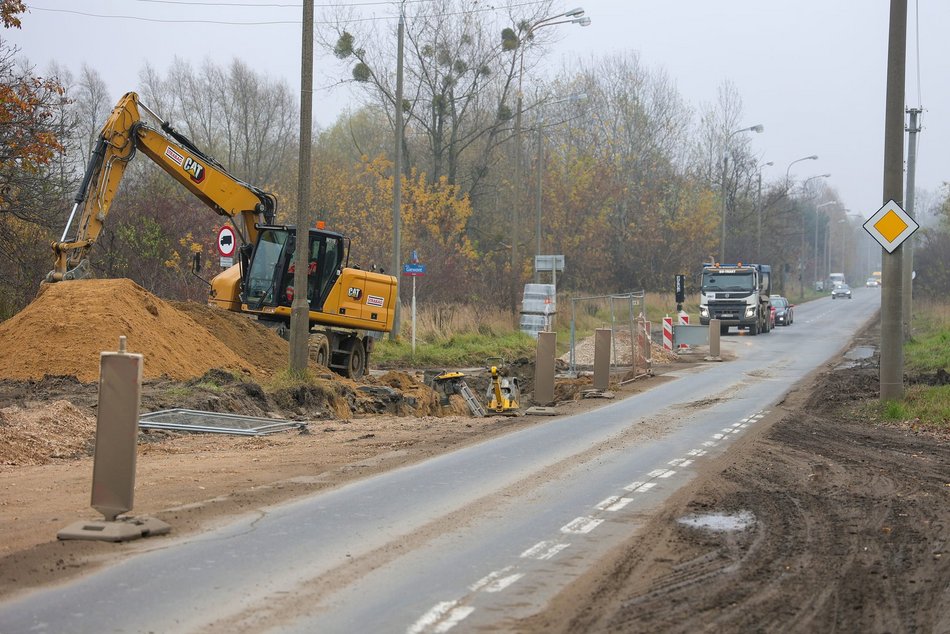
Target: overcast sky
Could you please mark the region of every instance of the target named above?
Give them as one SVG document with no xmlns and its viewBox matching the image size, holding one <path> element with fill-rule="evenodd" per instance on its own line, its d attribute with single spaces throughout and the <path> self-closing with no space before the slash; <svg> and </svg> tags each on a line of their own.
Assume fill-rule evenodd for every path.
<svg viewBox="0 0 950 634">
<path fill-rule="evenodd" d="M 868 217 L 882 205 L 884 99 L 889 0 L 651 0 L 571 0 L 554 4 L 562 11 L 582 5 L 593 22 L 588 28 L 564 24 L 543 73 L 554 73 L 564 62 L 620 51 L 636 51 L 648 67 L 665 69 L 691 106 L 713 101 L 723 80 L 731 80 L 743 98 L 745 125 L 764 124 L 765 131 L 751 139 L 753 151 L 775 165 L 764 172 L 765 179 L 781 179 L 792 161 L 816 153 L 820 160 L 795 163 L 790 174 L 799 181 L 826 172 L 850 212 Z M 23 30 L 5 30 L 0 37 L 15 44 L 40 72 L 54 59 L 78 74 L 83 62 L 98 71 L 116 98 L 138 87 L 138 73 L 146 59 L 164 75 L 175 56 L 191 59 L 197 67 L 207 58 L 225 66 L 236 56 L 270 77 L 284 77 L 295 91 L 299 89 L 301 0 L 26 0 L 31 12 L 23 17 Z M 946 0 L 909 0 L 906 106 L 924 108 L 918 155 L 917 189 L 936 193 L 947 176 L 946 148 L 950 148 L 950 37 L 950 3 Z M 356 105 L 345 91 L 320 89 L 315 95 L 314 120 L 326 126 L 345 108 Z M 366 0 L 316 0 L 318 19 L 325 4 L 370 4 L 360 11 L 380 17 L 395 15 L 393 4 Z M 327 87 L 339 77 L 339 65 L 317 52 L 314 87 Z M 195 23 L 188 20 L 257 23 L 252 25 Z"/>
</svg>

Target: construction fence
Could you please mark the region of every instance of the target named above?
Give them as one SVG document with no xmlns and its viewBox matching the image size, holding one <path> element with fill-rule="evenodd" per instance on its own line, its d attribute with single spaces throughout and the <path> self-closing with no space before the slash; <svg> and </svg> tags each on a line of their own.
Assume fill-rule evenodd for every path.
<svg viewBox="0 0 950 634">
<path fill-rule="evenodd" d="M 631 368 L 633 375 L 637 376 L 650 373 L 652 365 L 651 324 L 646 318 L 645 291 L 638 291 L 620 294 L 571 298 L 569 372 L 576 375 L 578 368 L 593 367 L 593 338 L 579 342 L 577 338 L 578 323 L 584 323 L 586 329 L 592 322 L 597 327 L 608 328 L 612 331 L 611 342 L 611 368 Z"/>
</svg>

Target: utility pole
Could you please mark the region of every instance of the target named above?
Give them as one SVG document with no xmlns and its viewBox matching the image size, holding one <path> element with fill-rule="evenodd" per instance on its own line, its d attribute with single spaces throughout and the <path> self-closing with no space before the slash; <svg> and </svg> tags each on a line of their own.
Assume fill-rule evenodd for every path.
<svg viewBox="0 0 950 634">
<path fill-rule="evenodd" d="M 902 311 L 903 341 L 907 343 L 912 337 L 912 322 L 913 284 L 912 280 L 913 262 L 913 235 L 901 245 L 904 252 L 902 278 Z M 914 217 L 915 195 L 915 185 L 917 134 L 921 129 L 918 123 L 918 117 L 922 110 L 918 108 L 911 108 L 906 111 L 910 114 L 909 124 L 907 128 L 908 136 L 907 165 L 905 211 L 909 216 Z"/>
<path fill-rule="evenodd" d="M 401 325 L 401 302 L 398 291 L 401 286 L 398 282 L 400 277 L 401 229 L 401 187 L 403 144 L 403 114 L 402 110 L 403 100 L 404 32 L 405 27 L 404 10 L 404 4 L 400 9 L 397 40 L 397 65 L 395 107 L 395 151 L 393 181 L 393 248 L 392 273 L 397 278 L 397 293 L 394 314 L 393 328 L 390 334 L 390 341 L 398 341 Z"/>
<path fill-rule="evenodd" d="M 728 155 L 724 152 L 722 159 L 721 198 L 721 230 L 719 263 L 723 265 L 726 261 L 725 255 L 726 235 L 726 224 L 727 194 L 726 183 L 727 173 Z"/>
<path fill-rule="evenodd" d="M 903 150 L 907 7 L 907 0 L 891 0 L 890 6 L 886 93 L 883 190 L 883 201 L 901 201 L 903 197 Z M 880 397 L 881 401 L 902 399 L 904 395 L 903 372 L 903 344 L 901 322 L 902 315 L 901 311 L 903 246 L 898 246 L 892 253 L 882 250 L 882 277 L 880 385 Z"/>
<path fill-rule="evenodd" d="M 298 167 L 298 194 L 297 199 L 294 285 L 294 295 L 291 308 L 290 368 L 293 373 L 303 373 L 308 366 L 309 334 L 309 304 L 307 298 L 307 285 L 309 241 L 309 219 L 311 159 L 313 54 L 314 0 L 303 0 L 303 15 L 301 71 L 300 126 L 300 141 Z"/>
</svg>

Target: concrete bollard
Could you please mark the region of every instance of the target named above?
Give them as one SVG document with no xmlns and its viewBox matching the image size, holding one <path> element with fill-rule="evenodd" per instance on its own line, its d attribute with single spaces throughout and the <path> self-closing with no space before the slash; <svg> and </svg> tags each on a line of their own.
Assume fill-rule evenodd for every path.
<svg viewBox="0 0 950 634">
<path fill-rule="evenodd" d="M 540 331 L 538 337 L 536 355 L 534 399 L 535 405 L 546 406 L 554 402 L 556 333 L 552 332 Z"/>
<path fill-rule="evenodd" d="M 605 328 L 599 328 L 595 330 L 595 336 L 593 388 L 597 390 L 607 390 L 609 386 L 610 365 L 611 353 L 611 329 Z"/>
<path fill-rule="evenodd" d="M 100 376 L 91 506 L 105 516 L 105 521 L 79 522 L 69 526 L 58 533 L 58 539 L 78 539 L 112 541 L 123 541 L 170 532 L 170 526 L 153 518 L 116 519 L 120 515 L 132 509 L 135 479 L 137 435 L 143 370 L 143 355 L 126 353 L 126 336 L 120 336 L 118 352 L 101 352 L 100 357 Z"/>
<path fill-rule="evenodd" d="M 705 359 L 709 361 L 721 361 L 720 344 L 720 320 L 716 319 L 711 319 L 709 325 L 709 354 Z"/>
</svg>

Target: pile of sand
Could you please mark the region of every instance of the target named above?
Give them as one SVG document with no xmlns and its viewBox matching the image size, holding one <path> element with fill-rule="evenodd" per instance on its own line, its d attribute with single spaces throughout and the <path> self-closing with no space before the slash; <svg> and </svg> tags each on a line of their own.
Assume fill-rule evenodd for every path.
<svg viewBox="0 0 950 634">
<path fill-rule="evenodd" d="M 36 299 L 20 313 L 0 324 L 0 379 L 40 379 L 45 375 L 74 376 L 82 382 L 98 381 L 100 352 L 117 350 L 120 335 L 127 336 L 127 352 L 144 354 L 144 378 L 167 377 L 174 380 L 185 380 L 201 376 L 210 369 L 218 367 L 259 381 L 287 365 L 287 343 L 271 331 L 241 315 L 212 309 L 193 303 L 179 305 L 183 310 L 163 301 L 126 278 L 109 280 L 81 280 L 45 285 Z"/>
</svg>

